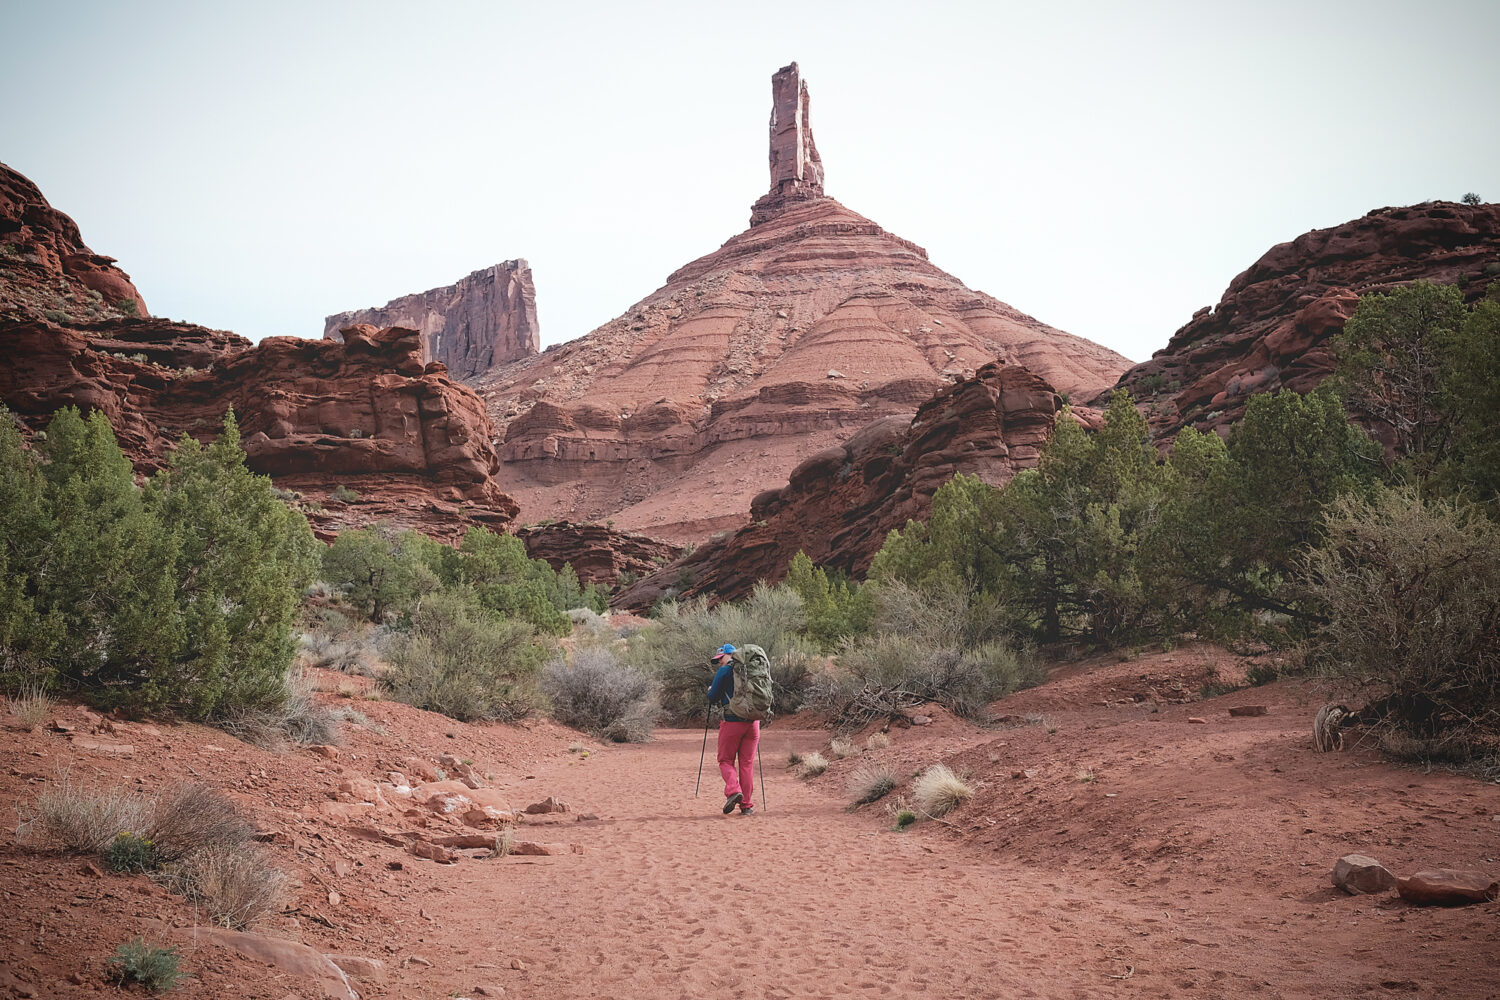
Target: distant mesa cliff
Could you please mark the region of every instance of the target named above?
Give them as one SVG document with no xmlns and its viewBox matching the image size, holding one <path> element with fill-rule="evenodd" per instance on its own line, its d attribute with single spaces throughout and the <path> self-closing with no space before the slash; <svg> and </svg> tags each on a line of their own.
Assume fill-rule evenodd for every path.
<svg viewBox="0 0 1500 1000">
<path fill-rule="evenodd" d="M 1418 280 L 1460 284 L 1470 301 L 1482 297 L 1500 273 L 1500 205 L 1432 202 L 1408 207 L 1384 208 L 1331 228 L 1312 231 L 1274 247 L 1231 282 L 1217 306 L 1200 310 L 1148 361 L 1130 368 L 1118 382 L 1140 402 L 1157 437 L 1169 438 L 1184 426 L 1224 430 L 1241 418 L 1249 395 L 1284 388 L 1308 392 L 1332 372 L 1334 363 L 1328 345 L 1354 311 L 1361 296 Z"/>
<path fill-rule="evenodd" d="M 339 339 L 344 328 L 365 323 L 379 328 L 398 326 L 420 332 L 422 360 L 442 362 L 457 378 L 468 379 L 498 365 L 535 355 L 541 350 L 533 277 L 526 259 L 515 259 L 474 272 L 455 284 L 395 299 L 381 307 L 340 313 L 325 319 L 324 339 Z"/>
<path fill-rule="evenodd" d="M 145 302 L 126 273 L 114 266 L 115 258 L 99 255 L 84 244 L 78 226 L 69 216 L 54 209 L 32 181 L 0 162 L 0 316 L 40 318 L 49 313 L 84 322 L 120 315 L 148 316 Z"/>
<path fill-rule="evenodd" d="M 752 208 L 752 227 L 669 276 L 664 286 L 589 335 L 474 378 L 500 433 L 505 485 L 522 507 L 522 519 L 615 520 L 621 527 L 685 544 L 743 523 L 753 497 L 814 454 L 835 446 L 878 417 L 910 415 L 935 393 L 993 361 L 1024 365 L 1058 391 L 1089 398 L 1114 383 L 1131 362 L 1110 350 L 1056 329 L 964 284 L 930 263 L 924 250 L 826 196 L 824 168 L 811 134 L 809 91 L 794 62 L 773 76 L 768 192 Z"/>
</svg>

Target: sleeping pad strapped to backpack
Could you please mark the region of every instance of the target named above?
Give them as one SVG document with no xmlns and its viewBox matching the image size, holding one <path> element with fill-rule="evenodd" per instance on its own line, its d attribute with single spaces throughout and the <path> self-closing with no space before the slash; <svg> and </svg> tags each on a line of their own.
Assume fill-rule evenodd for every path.
<svg viewBox="0 0 1500 1000">
<path fill-rule="evenodd" d="M 734 692 L 726 708 L 727 712 L 744 720 L 761 720 L 770 714 L 773 697 L 773 687 L 768 656 L 762 648 L 756 645 L 743 645 L 732 655 Z"/>
</svg>

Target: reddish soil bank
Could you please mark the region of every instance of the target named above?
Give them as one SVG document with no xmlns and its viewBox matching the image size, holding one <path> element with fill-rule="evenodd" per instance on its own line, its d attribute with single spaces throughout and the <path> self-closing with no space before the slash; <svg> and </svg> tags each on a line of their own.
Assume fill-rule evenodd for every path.
<svg viewBox="0 0 1500 1000">
<path fill-rule="evenodd" d="M 773 724 L 762 742 L 767 791 L 756 818 L 724 817 L 711 747 L 700 796 L 692 795 L 703 731 L 664 730 L 652 745 L 569 750 L 577 735 L 552 725 L 470 727 L 391 703 L 350 700 L 386 733 L 350 725 L 336 761 L 302 751 L 276 757 L 199 726 L 122 727 L 114 734 L 3 733 L 0 805 L 7 815 L 66 767 L 74 780 L 113 780 L 155 788 L 196 776 L 228 790 L 254 814 L 278 859 L 299 880 L 291 907 L 260 930 L 332 953 L 380 959 L 384 968 L 351 979 L 361 996 L 688 997 L 1352 997 L 1404 995 L 1476 998 L 1500 995 L 1500 902 L 1451 909 L 1410 907 L 1394 895 L 1347 897 L 1328 881 L 1333 862 L 1345 852 L 1370 853 L 1400 875 L 1438 866 L 1500 873 L 1500 785 L 1392 765 L 1368 748 L 1314 755 L 1308 730 L 1320 694 L 1296 681 L 1197 700 L 1210 666 L 1229 674 L 1235 660 L 1220 650 L 1198 647 L 1126 660 L 1100 659 L 1056 671 L 1050 683 L 997 704 L 1009 728 L 980 729 L 934 711 L 931 725 L 890 729 L 891 745 L 836 762 L 823 777 L 801 781 L 785 767 L 787 751 L 825 746 L 828 732 Z M 0 837 L 0 995 L 109 996 L 103 962 L 119 942 L 139 933 L 180 942 L 194 978 L 175 996 L 309 998 L 325 995 L 318 981 L 271 969 L 193 935 L 193 909 L 141 878 L 93 874 L 81 860 L 20 843 L 10 831 Z M 562 853 L 436 864 L 361 831 L 452 834 L 444 823 L 329 801 L 341 780 L 368 778 L 444 753 L 463 757 L 516 807 L 554 795 L 572 804 L 571 812 L 526 818 L 516 836 L 554 845 Z M 861 764 L 886 763 L 904 776 L 943 760 L 979 784 L 975 798 L 948 817 L 896 833 L 883 802 L 846 813 L 845 780 Z M 130 756 L 87 748 L 87 742 L 132 745 Z M 1229 707 L 1265 705 L 1261 717 L 1229 717 Z"/>
</svg>

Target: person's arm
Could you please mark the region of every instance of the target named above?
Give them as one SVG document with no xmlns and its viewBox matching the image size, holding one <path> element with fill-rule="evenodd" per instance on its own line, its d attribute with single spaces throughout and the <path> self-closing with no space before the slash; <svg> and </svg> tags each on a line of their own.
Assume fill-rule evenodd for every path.
<svg viewBox="0 0 1500 1000">
<path fill-rule="evenodd" d="M 733 693 L 733 683 L 732 662 L 718 668 L 708 691 L 708 700 L 711 705 L 720 705 L 727 704 Z"/>
</svg>

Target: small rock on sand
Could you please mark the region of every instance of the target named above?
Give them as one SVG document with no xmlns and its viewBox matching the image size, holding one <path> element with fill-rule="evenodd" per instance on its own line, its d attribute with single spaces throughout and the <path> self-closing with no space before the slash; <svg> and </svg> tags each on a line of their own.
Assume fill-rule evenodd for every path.
<svg viewBox="0 0 1500 1000">
<path fill-rule="evenodd" d="M 1418 872 L 1408 878 L 1398 879 L 1397 886 L 1401 899 L 1420 905 L 1458 905 L 1495 900 L 1500 896 L 1500 882 L 1482 873 L 1447 869 L 1436 869 Z"/>
<path fill-rule="evenodd" d="M 1396 885 L 1396 877 L 1375 859 L 1359 854 L 1351 854 L 1341 857 L 1336 863 L 1331 874 L 1333 883 L 1351 894 L 1377 894 L 1387 891 Z"/>
</svg>

